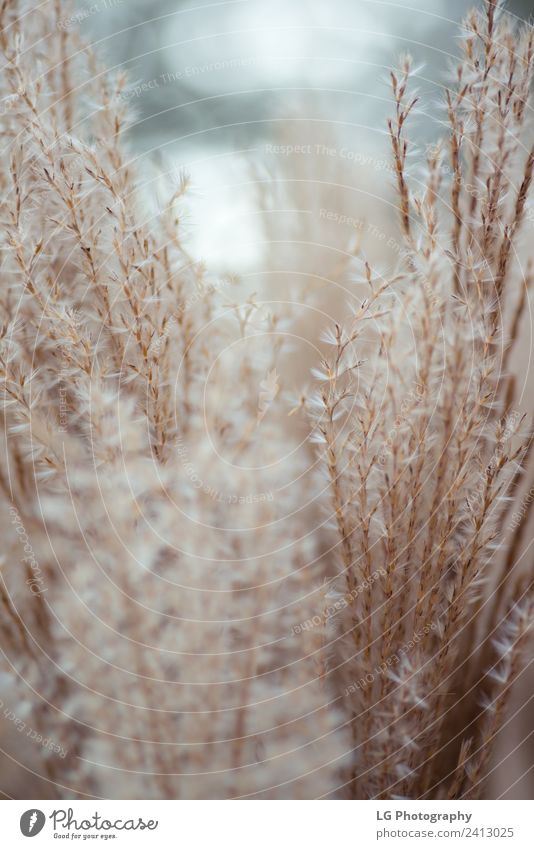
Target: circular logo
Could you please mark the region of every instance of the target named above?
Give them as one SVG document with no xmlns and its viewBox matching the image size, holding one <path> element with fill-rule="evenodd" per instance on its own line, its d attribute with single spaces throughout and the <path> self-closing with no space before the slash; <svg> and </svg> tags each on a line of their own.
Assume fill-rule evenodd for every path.
<svg viewBox="0 0 534 849">
<path fill-rule="evenodd" d="M 45 824 L 46 818 L 44 813 L 37 809 L 30 809 L 23 813 L 20 819 L 20 829 L 23 835 L 27 837 L 32 837 L 41 832 Z"/>
</svg>

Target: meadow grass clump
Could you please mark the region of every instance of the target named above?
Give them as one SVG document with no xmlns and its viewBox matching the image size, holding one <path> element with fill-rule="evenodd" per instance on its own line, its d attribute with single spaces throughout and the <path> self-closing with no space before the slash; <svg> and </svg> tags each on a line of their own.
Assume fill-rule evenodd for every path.
<svg viewBox="0 0 534 849">
<path fill-rule="evenodd" d="M 408 173 L 409 121 L 419 102 L 410 90 L 411 60 L 405 56 L 391 78 L 395 109 L 389 125 L 404 251 L 395 275 L 386 279 L 364 263 L 363 282 L 368 292 L 344 327 L 338 324 L 323 337 L 330 350 L 318 371 L 319 389 L 308 401 L 329 485 L 337 562 L 336 592 L 353 597 L 354 589 L 383 566 L 386 575 L 328 622 L 325 645 L 333 680 L 350 716 L 355 754 L 348 786 L 357 797 L 475 797 L 482 792 L 486 766 L 520 662 L 532 614 L 531 577 L 516 563 L 518 531 L 505 537 L 502 532 L 511 501 L 517 496 L 531 443 L 530 425 L 515 407 L 515 380 L 508 366 L 527 298 L 531 269 L 519 243 L 534 167 L 534 149 L 525 148 L 529 134 L 527 120 L 533 56 L 533 29 L 512 26 L 496 2 L 470 14 L 463 27 L 463 56 L 455 72 L 455 86 L 445 92 L 447 135 L 428 151 L 424 179 Z M 523 510 L 521 528 L 525 530 L 529 510 Z"/>
</svg>

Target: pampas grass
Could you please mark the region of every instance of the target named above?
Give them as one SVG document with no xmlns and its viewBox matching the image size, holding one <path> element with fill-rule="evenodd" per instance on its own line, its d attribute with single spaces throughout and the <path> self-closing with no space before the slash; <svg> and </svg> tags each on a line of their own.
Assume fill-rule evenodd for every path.
<svg viewBox="0 0 534 849">
<path fill-rule="evenodd" d="M 498 728 L 519 652 L 530 623 L 531 590 L 506 556 L 500 531 L 531 442 L 526 418 L 513 409 L 514 383 L 505 366 L 524 306 L 526 285 L 516 249 L 533 172 L 533 155 L 522 144 L 532 67 L 532 30 L 512 31 L 497 5 L 488 2 L 484 12 L 473 13 L 465 23 L 464 56 L 455 73 L 456 86 L 445 94 L 450 137 L 429 151 L 425 175 L 418 181 L 407 174 L 410 117 L 418 102 L 410 90 L 411 60 L 406 56 L 391 77 L 396 113 L 389 123 L 405 251 L 394 278 L 384 279 L 365 267 L 368 294 L 344 329 L 339 325 L 326 338 L 333 353 L 325 358 L 319 378 L 323 386 L 309 403 L 324 456 L 337 537 L 339 591 L 350 593 L 382 564 L 386 573 L 382 581 L 342 611 L 329 633 L 330 663 L 351 716 L 356 757 L 351 787 L 358 797 L 474 796 L 481 791 L 483 766 Z M 499 624 L 505 636 L 497 652 L 507 674 L 488 673 L 491 697 L 464 730 L 457 731 L 453 715 L 482 689 L 482 671 L 495 652 L 486 647 Z M 505 565 L 491 602 L 485 597 L 501 561 Z"/>
<path fill-rule="evenodd" d="M 534 166 L 527 121 L 534 43 L 531 28 L 513 28 L 494 1 L 469 16 L 462 30 L 463 56 L 445 98 L 443 140 L 429 150 L 422 177 L 409 169 L 410 121 L 418 106 L 409 56 L 391 76 L 394 106 L 389 126 L 403 248 L 397 269 L 383 276 L 360 256 L 354 261 L 363 295 L 321 339 L 325 354 L 314 370 L 315 390 L 296 390 L 296 404 L 285 406 L 292 310 L 263 303 L 234 278 L 218 278 L 190 255 L 180 235 L 185 176 L 151 207 L 123 137 L 129 125 L 124 76 L 107 74 L 87 46 L 60 25 L 66 9 L 53 1 L 36 9 L 8 0 L 1 5 L 2 92 L 2 339 L 3 422 L 1 636 L 4 702 L 25 727 L 46 732 L 47 746 L 35 749 L 24 768 L 57 797 L 190 798 L 474 798 L 483 793 L 493 743 L 506 715 L 507 698 L 527 659 L 533 599 L 531 578 L 516 567 L 516 550 L 502 531 L 514 500 L 524 534 L 531 502 L 521 501 L 522 474 L 531 444 L 530 425 L 514 406 L 515 386 L 508 359 L 528 303 L 522 233 Z"/>
</svg>

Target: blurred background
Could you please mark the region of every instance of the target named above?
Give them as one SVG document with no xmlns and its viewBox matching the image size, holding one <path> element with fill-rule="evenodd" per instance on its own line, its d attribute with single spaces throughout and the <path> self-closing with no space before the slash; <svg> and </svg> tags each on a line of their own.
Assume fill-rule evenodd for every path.
<svg viewBox="0 0 534 849">
<path fill-rule="evenodd" d="M 76 26 L 88 33 L 110 66 L 125 68 L 131 81 L 127 94 L 137 115 L 130 135 L 134 154 L 159 160 L 169 176 L 175 168 L 186 168 L 192 179 L 187 218 L 182 222 L 192 249 L 212 266 L 247 272 L 258 270 L 275 235 L 294 236 L 306 228 L 313 237 L 314 222 L 302 220 L 314 214 L 310 197 L 322 193 L 318 183 L 311 190 L 309 180 L 340 182 L 347 197 L 337 200 L 335 212 L 361 220 L 359 208 L 365 206 L 368 221 L 371 198 L 383 206 L 388 184 L 382 165 L 388 154 L 384 123 L 390 107 L 388 72 L 401 53 L 410 52 L 416 59 L 418 86 L 427 111 L 434 106 L 431 122 L 424 113 L 413 126 L 423 144 L 439 133 L 441 88 L 458 50 L 458 25 L 472 5 L 468 0 L 330 0 L 226 0 L 94 0 L 84 0 L 66 26 Z M 301 213 L 289 213 L 280 196 L 266 200 L 266 178 L 272 175 L 300 180 L 304 185 L 291 187 L 294 201 L 305 200 Z M 507 6 L 509 12 L 524 18 L 532 9 L 531 1 L 513 0 Z M 277 209 L 266 219 L 258 219 L 258 191 L 264 195 L 264 207 Z M 343 242 L 351 225 L 331 227 L 335 244 Z M 292 155 L 287 149 L 298 144 L 304 149 Z M 265 225 L 273 231 L 265 240 Z"/>
</svg>

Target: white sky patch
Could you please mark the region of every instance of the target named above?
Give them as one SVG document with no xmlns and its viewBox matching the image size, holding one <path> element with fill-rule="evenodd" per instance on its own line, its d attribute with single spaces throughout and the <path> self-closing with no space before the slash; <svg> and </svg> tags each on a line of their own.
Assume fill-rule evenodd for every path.
<svg viewBox="0 0 534 849">
<path fill-rule="evenodd" d="M 248 183 L 251 178 L 246 165 L 241 155 L 232 153 L 220 154 L 207 150 L 204 157 L 199 158 L 198 151 L 190 150 L 190 157 L 183 158 L 183 149 L 180 147 L 180 156 L 176 161 L 177 169 L 184 165 L 191 177 L 191 190 L 185 201 L 191 223 L 187 241 L 194 254 L 205 260 L 210 267 L 241 271 L 255 266 L 262 251 L 259 243 L 262 238 L 259 215 L 255 206 L 253 193 Z"/>
<path fill-rule="evenodd" d="M 181 65 L 206 67 L 225 61 L 226 67 L 219 72 L 195 75 L 195 85 L 200 89 L 215 91 L 238 90 L 243 82 L 248 89 L 255 83 L 259 87 L 311 85 L 324 86 L 352 82 L 369 74 L 378 75 L 372 69 L 387 58 L 399 32 L 405 28 L 409 16 L 408 38 L 421 36 L 446 24 L 441 18 L 444 6 L 441 0 L 423 3 L 421 12 L 407 11 L 417 7 L 417 0 L 385 3 L 368 0 L 251 0 L 195 13 L 188 22 L 181 15 L 175 20 L 169 42 L 183 40 L 188 30 L 192 41 L 180 47 Z M 245 68 L 239 68 L 238 60 L 254 57 L 254 62 Z"/>
</svg>

